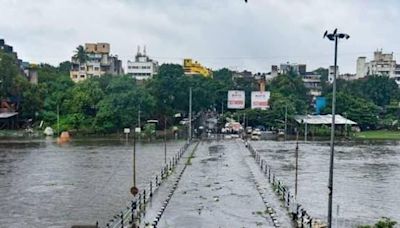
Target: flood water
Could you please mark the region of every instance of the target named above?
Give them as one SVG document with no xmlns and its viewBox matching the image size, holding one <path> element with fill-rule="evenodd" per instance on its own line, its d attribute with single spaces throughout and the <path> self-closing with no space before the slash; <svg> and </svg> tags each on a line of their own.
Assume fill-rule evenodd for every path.
<svg viewBox="0 0 400 228">
<path fill-rule="evenodd" d="M 389 217 L 400 223 L 400 142 L 370 142 L 339 142 L 336 146 L 334 177 L 333 222 L 336 223 L 337 205 L 339 205 L 339 212 L 338 221 L 339 227 L 353 227 L 357 224 L 374 223 L 382 216 Z M 326 220 L 328 204 L 328 189 L 329 161 L 330 151 L 329 142 L 300 142 L 299 147 L 298 199 L 312 216 Z M 267 161 L 278 178 L 284 182 L 294 192 L 295 168 L 295 151 L 296 143 L 292 141 L 282 142 L 272 141 L 251 142 Z"/>
<path fill-rule="evenodd" d="M 104 138 L 90 139 L 75 139 L 70 143 L 61 146 L 57 145 L 55 139 L 0 139 L 0 227 L 69 227 L 74 224 L 95 224 L 97 220 L 102 226 L 115 214 L 123 210 L 131 198 L 129 190 L 132 185 L 132 145 L 127 144 L 124 140 Z M 137 145 L 137 182 L 140 190 L 152 176 L 159 172 L 164 162 L 164 149 L 163 142 L 157 143 L 147 143 Z M 168 158 L 174 154 L 185 143 L 181 141 L 171 141 L 167 144 Z"/>
</svg>

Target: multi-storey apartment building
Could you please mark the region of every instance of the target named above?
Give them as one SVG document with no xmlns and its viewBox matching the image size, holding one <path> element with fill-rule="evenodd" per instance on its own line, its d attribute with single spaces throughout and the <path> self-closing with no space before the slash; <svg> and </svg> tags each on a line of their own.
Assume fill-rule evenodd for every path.
<svg viewBox="0 0 400 228">
<path fill-rule="evenodd" d="M 371 75 L 385 75 L 396 80 L 397 83 L 400 87 L 400 65 L 396 63 L 396 61 L 393 56 L 393 53 L 383 53 L 381 49 L 374 52 L 374 59 L 369 62 L 366 61 L 366 57 L 358 57 L 357 62 L 357 69 L 356 78 L 362 78 Z"/>
<path fill-rule="evenodd" d="M 127 60 L 127 74 L 130 75 L 137 80 L 146 80 L 152 78 L 153 76 L 154 75 L 158 73 L 158 69 L 159 67 L 158 62 L 151 59 L 147 56 L 146 51 L 146 47 L 144 47 L 143 52 L 142 54 L 140 51 L 140 47 L 138 47 L 137 53 L 134 61 Z"/>
<path fill-rule="evenodd" d="M 280 74 L 288 74 L 293 73 L 301 77 L 302 80 L 305 87 L 309 89 L 309 94 L 314 97 L 322 95 L 321 94 L 321 77 L 320 75 L 313 72 L 307 72 L 307 68 L 306 64 L 294 64 L 287 62 L 289 63 L 281 64 L 279 69 L 275 64 L 271 68 L 271 74 L 270 74 L 272 78 L 275 77 Z"/>
<path fill-rule="evenodd" d="M 93 77 L 99 77 L 105 74 L 116 75 L 123 74 L 122 62 L 118 58 L 118 56 L 114 56 L 110 55 L 110 44 L 106 43 L 86 43 L 84 48 L 86 55 L 86 59 L 83 61 L 78 58 L 78 55 L 74 55 L 71 59 L 71 65 L 70 76 L 73 81 L 77 82 Z"/>
</svg>

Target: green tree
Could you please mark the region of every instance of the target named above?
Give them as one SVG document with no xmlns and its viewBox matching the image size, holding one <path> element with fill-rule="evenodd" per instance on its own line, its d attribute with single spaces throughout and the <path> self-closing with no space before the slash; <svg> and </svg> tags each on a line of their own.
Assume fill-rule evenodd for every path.
<svg viewBox="0 0 400 228">
<path fill-rule="evenodd" d="M 14 94 L 15 96 L 16 85 L 16 81 L 18 77 L 21 77 L 19 73 L 19 70 L 16 64 L 16 61 L 14 57 L 8 54 L 7 54 L 0 50 L 0 98 L 6 98 Z"/>
<path fill-rule="evenodd" d="M 76 48 L 75 52 L 75 56 L 74 56 L 79 62 L 80 63 L 86 63 L 87 59 L 88 61 L 88 56 L 86 51 L 84 47 L 81 45 L 80 45 Z"/>
<path fill-rule="evenodd" d="M 363 98 L 357 97 L 347 93 L 342 92 L 338 92 L 336 99 L 336 114 L 339 114 L 356 122 L 357 122 L 360 127 L 365 130 L 368 129 L 374 129 L 377 127 L 378 121 L 379 110 L 377 106 L 373 103 Z M 327 107 L 322 111 L 327 114 L 331 113 L 331 107 L 332 95 L 330 94 L 327 99 Z"/>
</svg>

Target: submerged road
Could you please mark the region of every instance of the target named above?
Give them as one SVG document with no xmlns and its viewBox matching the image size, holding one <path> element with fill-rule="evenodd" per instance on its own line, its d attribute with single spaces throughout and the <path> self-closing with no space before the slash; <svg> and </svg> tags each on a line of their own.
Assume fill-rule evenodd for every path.
<svg viewBox="0 0 400 228">
<path fill-rule="evenodd" d="M 270 186 L 241 140 L 201 141 L 190 159 L 191 150 L 186 153 L 187 158 L 182 159 L 176 171 L 178 173 L 187 165 L 174 192 L 165 208 L 159 221 L 157 227 L 292 227 L 290 218 Z M 171 186 L 167 184 L 160 187 L 153 200 L 154 204 L 150 204 L 143 222 L 150 224 L 160 209 L 160 204 L 155 202 L 161 200 L 171 190 Z M 267 205 L 273 209 L 275 219 L 275 223 L 267 209 Z"/>
</svg>

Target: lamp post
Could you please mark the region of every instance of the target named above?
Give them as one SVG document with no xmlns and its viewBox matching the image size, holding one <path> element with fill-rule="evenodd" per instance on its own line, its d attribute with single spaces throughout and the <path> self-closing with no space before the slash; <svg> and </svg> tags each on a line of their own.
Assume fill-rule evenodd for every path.
<svg viewBox="0 0 400 228">
<path fill-rule="evenodd" d="M 338 40 L 343 38 L 348 39 L 351 37 L 347 34 L 343 33 L 337 33 L 337 29 L 335 29 L 332 34 L 327 32 L 329 31 L 325 31 L 323 38 L 327 38 L 331 41 L 335 41 L 334 62 L 334 70 L 333 81 L 332 104 L 332 121 L 331 126 L 330 149 L 330 167 L 329 171 L 328 194 L 328 228 L 332 228 L 332 210 L 333 188 L 333 179 L 334 157 L 334 144 L 335 122 L 335 117 L 336 95 L 336 87 L 337 65 L 337 56 Z"/>
</svg>

